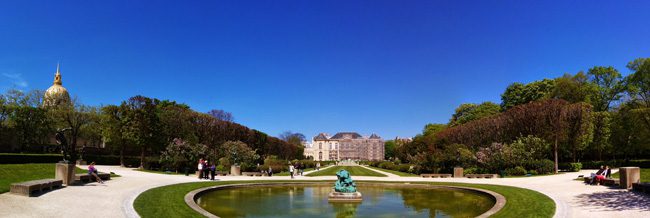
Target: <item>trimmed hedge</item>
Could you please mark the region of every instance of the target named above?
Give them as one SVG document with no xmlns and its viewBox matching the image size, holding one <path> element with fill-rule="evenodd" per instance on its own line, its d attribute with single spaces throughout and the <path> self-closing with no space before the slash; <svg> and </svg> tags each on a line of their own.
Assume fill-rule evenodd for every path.
<svg viewBox="0 0 650 218">
<path fill-rule="evenodd" d="M 33 154 L 11 153 L 0 153 L 0 164 L 15 164 L 38 163 L 56 163 L 64 159 L 61 154 Z"/>
</svg>

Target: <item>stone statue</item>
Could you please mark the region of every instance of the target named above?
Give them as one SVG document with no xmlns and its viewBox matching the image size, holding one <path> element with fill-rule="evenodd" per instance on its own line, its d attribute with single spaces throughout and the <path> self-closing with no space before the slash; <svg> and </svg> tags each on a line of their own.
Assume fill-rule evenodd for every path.
<svg viewBox="0 0 650 218">
<path fill-rule="evenodd" d="M 65 137 L 65 131 L 70 130 L 70 128 L 65 128 L 63 129 L 58 129 L 55 135 L 55 139 L 58 145 L 59 143 L 61 151 L 61 152 L 63 156 L 63 162 L 67 162 L 72 159 L 71 156 L 71 151 L 69 150 L 69 146 L 66 138 Z"/>
<path fill-rule="evenodd" d="M 354 182 L 351 178 L 348 171 L 344 170 L 340 170 L 340 171 L 336 173 L 338 179 L 335 183 L 334 190 L 337 192 L 349 193 L 353 193 L 356 192 L 356 185 Z"/>
</svg>

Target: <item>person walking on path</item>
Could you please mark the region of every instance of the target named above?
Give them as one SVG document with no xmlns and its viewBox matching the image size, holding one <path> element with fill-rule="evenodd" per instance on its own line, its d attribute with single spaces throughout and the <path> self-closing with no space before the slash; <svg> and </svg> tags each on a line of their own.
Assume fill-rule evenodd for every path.
<svg viewBox="0 0 650 218">
<path fill-rule="evenodd" d="M 316 165 L 316 170 L 320 170 L 320 162 L 317 162 Z"/>
<path fill-rule="evenodd" d="M 94 176 L 96 179 L 96 181 L 103 184 L 104 183 L 102 179 L 97 175 L 98 172 L 96 168 L 95 167 L 95 162 L 91 162 L 91 163 L 88 167 L 88 174 Z"/>
<path fill-rule="evenodd" d="M 202 179 L 203 175 L 203 168 L 204 160 L 201 158 L 199 161 L 197 168 L 198 168 L 198 178 L 201 179 Z"/>
<path fill-rule="evenodd" d="M 289 164 L 289 170 L 291 177 L 292 180 L 294 177 L 294 166 L 291 164 Z"/>
</svg>

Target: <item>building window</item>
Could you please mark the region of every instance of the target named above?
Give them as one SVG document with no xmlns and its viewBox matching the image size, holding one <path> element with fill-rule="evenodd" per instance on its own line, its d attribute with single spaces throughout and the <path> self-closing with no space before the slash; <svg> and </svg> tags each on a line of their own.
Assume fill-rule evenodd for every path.
<svg viewBox="0 0 650 218">
<path fill-rule="evenodd" d="M 319 143 L 319 149 L 322 149 L 322 143 Z"/>
<path fill-rule="evenodd" d="M 322 160 L 322 152 L 319 152 L 319 160 Z"/>
</svg>

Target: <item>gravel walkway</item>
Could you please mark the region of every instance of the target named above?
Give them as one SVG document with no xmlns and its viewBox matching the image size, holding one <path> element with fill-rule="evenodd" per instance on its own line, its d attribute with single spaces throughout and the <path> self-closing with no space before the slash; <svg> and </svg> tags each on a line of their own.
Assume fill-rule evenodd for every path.
<svg viewBox="0 0 650 218">
<path fill-rule="evenodd" d="M 122 176 L 108 181 L 104 184 L 90 183 L 83 185 L 67 187 L 46 193 L 38 197 L 25 197 L 6 193 L 0 195 L 0 217 L 138 217 L 132 206 L 135 198 L 142 192 L 154 187 L 178 183 L 203 181 L 191 176 L 158 174 L 142 172 L 116 166 L 98 166 L 99 170 L 105 172 L 114 172 Z M 650 196 L 611 188 L 604 186 L 592 186 L 573 180 L 579 175 L 587 175 L 592 171 L 585 170 L 575 173 L 567 173 L 549 176 L 496 179 L 437 178 L 402 177 L 381 171 L 377 171 L 389 177 L 373 177 L 353 176 L 354 180 L 391 181 L 402 181 L 406 182 L 429 181 L 471 183 L 508 185 L 536 190 L 547 195 L 553 199 L 557 206 L 555 217 L 650 217 Z M 222 176 L 217 178 L 222 181 L 239 180 L 292 180 L 287 176 L 262 177 Z M 296 176 L 295 180 L 328 181 L 336 180 L 336 176 L 314 177 Z"/>
</svg>

